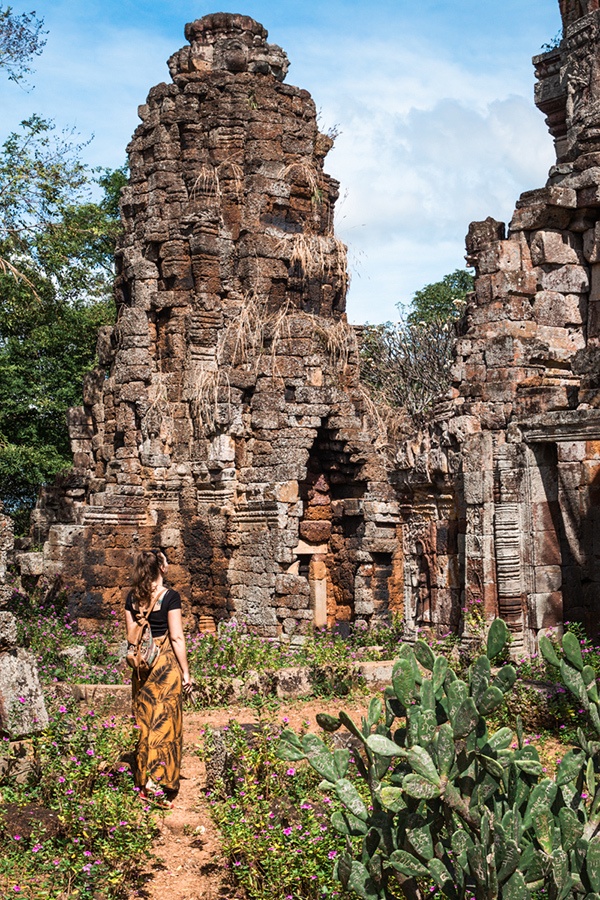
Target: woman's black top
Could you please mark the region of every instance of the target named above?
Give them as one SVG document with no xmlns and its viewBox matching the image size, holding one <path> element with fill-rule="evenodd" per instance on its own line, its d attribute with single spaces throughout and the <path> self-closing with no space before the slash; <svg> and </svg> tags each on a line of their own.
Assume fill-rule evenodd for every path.
<svg viewBox="0 0 600 900">
<path fill-rule="evenodd" d="M 168 627 L 168 612 L 172 609 L 181 609 L 182 607 L 180 594 L 176 591 L 168 588 L 160 600 L 158 600 L 148 618 L 151 631 L 153 637 L 161 637 L 166 634 Z M 135 619 L 138 611 L 138 607 L 134 607 L 132 593 L 130 592 L 126 599 L 125 609 L 130 612 Z"/>
</svg>

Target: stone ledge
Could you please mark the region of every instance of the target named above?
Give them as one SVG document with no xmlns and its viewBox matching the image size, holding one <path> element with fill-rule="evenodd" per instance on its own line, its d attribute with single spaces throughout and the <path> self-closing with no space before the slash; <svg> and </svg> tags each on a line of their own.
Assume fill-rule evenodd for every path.
<svg viewBox="0 0 600 900">
<path fill-rule="evenodd" d="M 114 685 L 108 684 L 66 684 L 62 686 L 65 694 L 70 693 L 74 699 L 84 704 L 89 709 L 100 706 L 105 707 L 108 712 L 121 715 L 131 715 L 131 685 L 118 684 Z"/>
<path fill-rule="evenodd" d="M 205 686 L 224 687 L 226 682 L 231 686 L 227 701 L 247 701 L 253 696 L 260 693 L 266 696 L 276 696 L 284 701 L 313 696 L 315 687 L 313 671 L 308 665 L 259 672 L 249 671 L 245 679 L 239 678 L 225 679 L 214 677 L 205 679 Z M 90 708 L 101 705 L 106 707 L 111 713 L 126 715 L 131 714 L 131 685 L 83 684 L 66 684 L 62 686 L 64 694 L 69 694 L 75 699 Z M 359 662 L 352 667 L 355 674 L 361 677 L 370 688 L 379 689 L 391 683 L 392 672 L 395 661 L 391 660 Z M 322 666 L 316 671 L 324 674 L 333 673 L 333 666 Z"/>
</svg>

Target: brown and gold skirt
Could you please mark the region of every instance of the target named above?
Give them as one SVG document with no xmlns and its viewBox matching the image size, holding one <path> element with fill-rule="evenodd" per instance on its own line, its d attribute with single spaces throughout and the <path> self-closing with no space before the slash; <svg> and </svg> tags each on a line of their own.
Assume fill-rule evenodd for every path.
<svg viewBox="0 0 600 900">
<path fill-rule="evenodd" d="M 136 786 L 145 788 L 150 779 L 166 791 L 177 791 L 179 786 L 182 745 L 182 680 L 181 671 L 167 634 L 162 642 L 161 652 L 153 668 L 145 678 L 139 678 L 134 670 L 132 682 L 133 715 L 139 732 L 134 775 Z"/>
</svg>

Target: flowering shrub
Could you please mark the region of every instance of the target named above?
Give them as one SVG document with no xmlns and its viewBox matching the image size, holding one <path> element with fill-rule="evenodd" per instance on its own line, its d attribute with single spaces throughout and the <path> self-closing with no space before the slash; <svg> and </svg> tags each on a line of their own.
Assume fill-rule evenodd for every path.
<svg viewBox="0 0 600 900">
<path fill-rule="evenodd" d="M 78 629 L 77 620 L 68 614 L 66 590 L 56 591 L 48 590 L 48 585 L 41 584 L 30 594 L 18 589 L 13 592 L 10 607 L 17 619 L 19 645 L 28 647 L 36 656 L 40 678 L 43 683 L 54 683 L 60 681 L 115 684 L 125 682 L 123 667 L 113 649 L 115 645 L 124 639 L 124 622 L 113 610 L 109 621 L 97 632 L 90 633 Z M 84 648 L 85 652 L 78 656 L 75 648 Z M 72 656 L 69 651 L 75 651 Z"/>
<path fill-rule="evenodd" d="M 319 777 L 304 763 L 292 766 L 275 758 L 275 750 L 282 728 L 259 721 L 258 728 L 250 739 L 236 722 L 223 732 L 227 747 L 233 758 L 230 785 L 207 793 L 213 816 L 222 833 L 223 847 L 233 878 L 245 891 L 249 900 L 314 900 L 325 897 L 343 898 L 348 896 L 333 878 L 333 867 L 338 855 L 338 839 L 329 826 L 330 813 L 339 807 L 339 802 L 318 790 Z"/>
<path fill-rule="evenodd" d="M 69 896 L 84 900 L 101 897 L 105 900 L 122 897 L 136 877 L 140 866 L 147 857 L 157 828 L 149 810 L 138 798 L 125 758 L 133 748 L 134 735 L 129 724 L 94 714 L 79 715 L 55 697 L 48 699 L 51 724 L 43 734 L 33 739 L 34 767 L 23 784 L 10 773 L 11 746 L 6 738 L 2 743 L 4 749 L 0 780 L 0 892 L 3 897 L 18 895 L 36 900 L 52 900 Z"/>
<path fill-rule="evenodd" d="M 233 621 L 222 624 L 219 634 L 199 634 L 187 636 L 188 654 L 191 674 L 195 681 L 203 686 L 205 704 L 212 705 L 226 701 L 232 678 L 246 678 L 249 672 L 263 673 L 294 666 L 303 666 L 311 669 L 314 693 L 322 695 L 344 695 L 361 681 L 353 666 L 358 660 L 382 658 L 382 650 L 374 645 L 379 635 L 375 632 L 352 631 L 345 637 L 338 631 L 318 630 L 301 645 L 291 645 L 256 635 L 247 627 Z"/>
</svg>

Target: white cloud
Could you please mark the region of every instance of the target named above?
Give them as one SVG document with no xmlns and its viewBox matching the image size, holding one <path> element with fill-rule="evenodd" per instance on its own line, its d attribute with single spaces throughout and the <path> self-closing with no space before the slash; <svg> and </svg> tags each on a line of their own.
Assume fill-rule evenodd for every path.
<svg viewBox="0 0 600 900">
<path fill-rule="evenodd" d="M 365 64 L 326 82 L 323 120 L 341 124 L 341 133 L 325 166 L 342 184 L 342 198 L 338 205 L 337 228 L 359 265 L 350 290 L 347 312 L 353 321 L 397 318 L 396 302 L 407 303 L 416 289 L 464 264 L 464 236 L 471 221 L 492 216 L 508 222 L 521 191 L 543 185 L 553 158 L 553 146 L 542 117 L 514 79 L 500 77 L 492 72 L 476 78 L 456 61 L 442 59 L 432 47 L 393 55 L 393 43 L 369 49 Z M 385 60 L 385 66 L 375 67 L 371 52 Z"/>
</svg>

